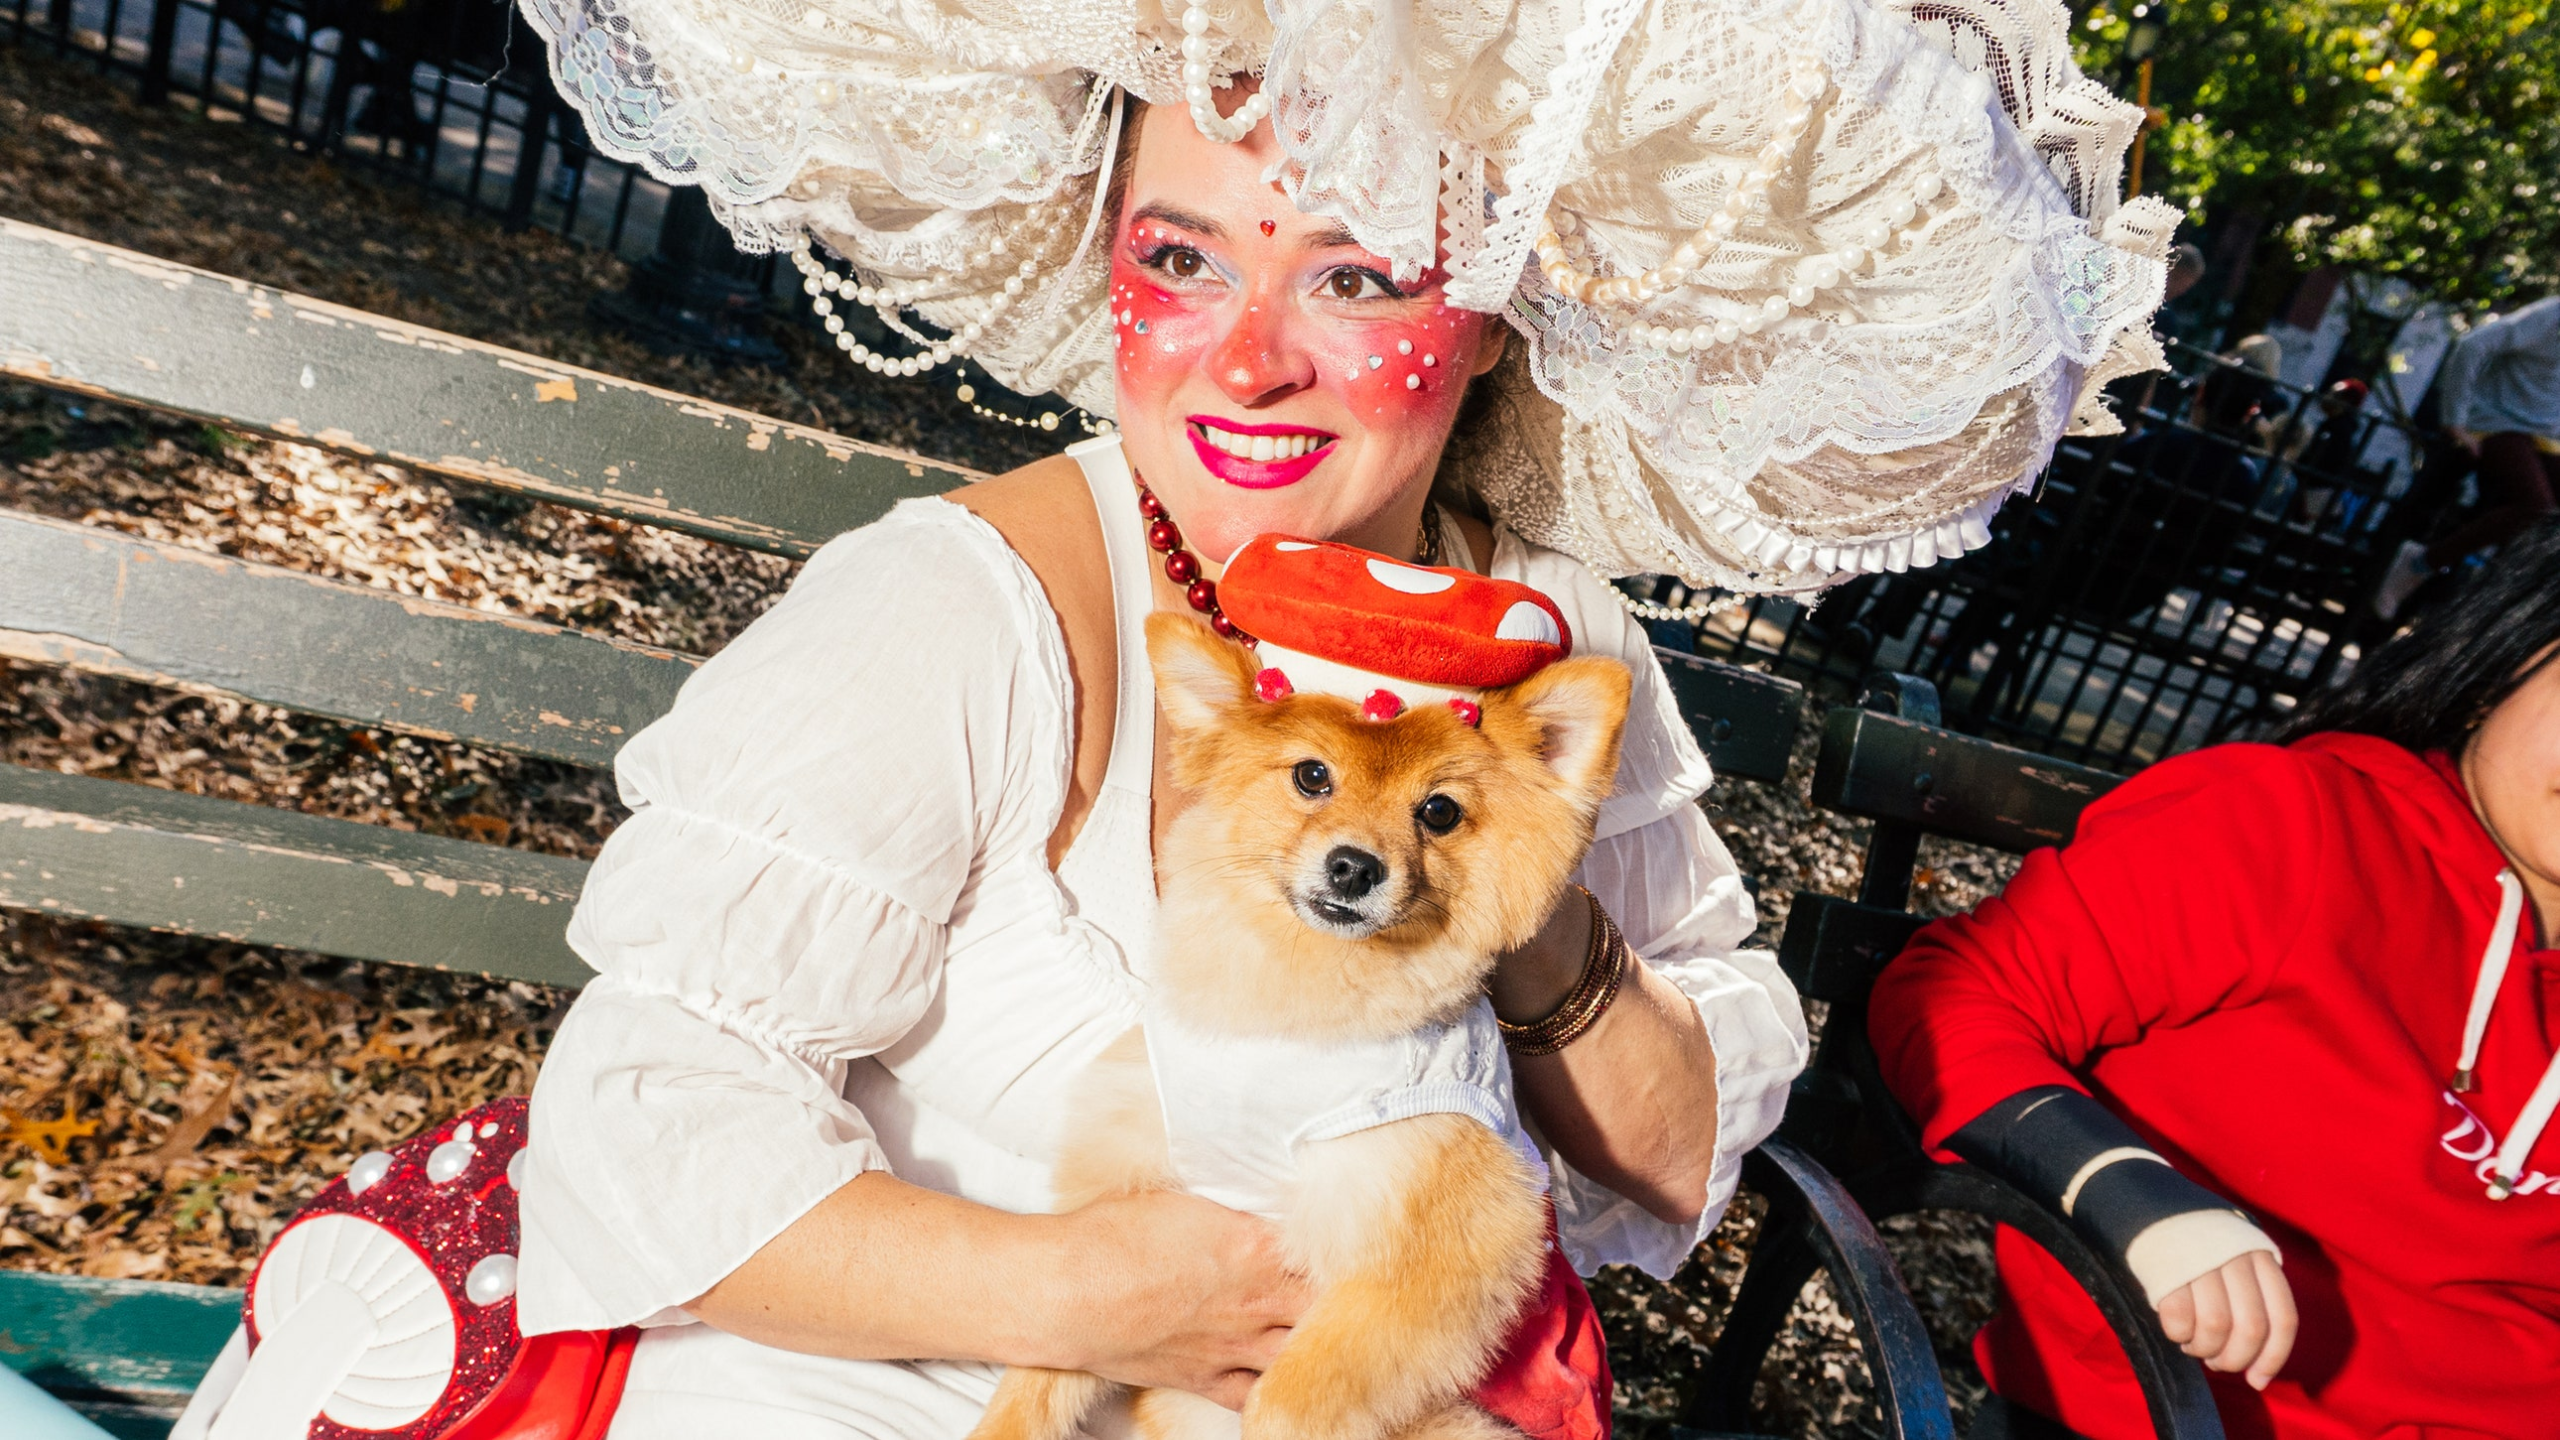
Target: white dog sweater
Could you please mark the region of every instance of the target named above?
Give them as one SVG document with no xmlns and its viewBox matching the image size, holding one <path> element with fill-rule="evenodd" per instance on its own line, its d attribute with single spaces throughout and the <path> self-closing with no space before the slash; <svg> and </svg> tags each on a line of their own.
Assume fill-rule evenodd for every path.
<svg viewBox="0 0 2560 1440">
<path fill-rule="evenodd" d="M 1489 1002 L 1480 999 L 1453 1024 L 1437 1024 L 1381 1041 L 1316 1042 L 1205 1031 L 1178 1021 L 1160 1004 L 1149 1006 L 1143 1025 L 1175 1174 L 1186 1190 L 1231 1208 L 1277 1219 L 1295 1191 L 1299 1147 L 1426 1114 L 1453 1113 L 1471 1117 L 1506 1139 L 1545 1183 L 1545 1163 L 1518 1120 L 1510 1067 Z"/>
</svg>

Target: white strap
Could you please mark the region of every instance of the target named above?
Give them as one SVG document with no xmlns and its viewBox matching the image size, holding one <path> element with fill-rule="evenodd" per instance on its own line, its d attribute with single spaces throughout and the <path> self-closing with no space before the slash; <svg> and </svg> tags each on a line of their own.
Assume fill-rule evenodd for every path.
<svg viewBox="0 0 2560 1440">
<path fill-rule="evenodd" d="M 1152 674 L 1146 652 L 1145 621 L 1153 606 L 1150 553 L 1144 542 L 1145 520 L 1138 510 L 1135 481 L 1116 433 L 1070 445 L 1066 453 L 1078 461 L 1092 493 L 1110 572 L 1115 618 L 1117 696 L 1115 730 L 1103 785 L 1146 796 L 1152 787 L 1154 700 Z"/>
<path fill-rule="evenodd" d="M 2088 1181 L 2103 1169 L 2122 1161 L 2144 1161 L 2165 1165 L 2170 1164 L 2163 1157 L 2145 1147 L 2123 1146 L 2104 1150 L 2089 1160 L 2076 1172 L 2060 1197 L 2059 1208 L 2067 1219 L 2074 1214 L 2077 1198 Z"/>
<path fill-rule="evenodd" d="M 2502 869 L 2496 877 L 2503 893 L 2497 917 L 2478 969 L 2467 1013 L 2452 1089 L 2458 1093 L 2470 1091 L 2489 1018 L 2512 955 L 2520 925 L 2524 893 L 2523 886 L 2511 869 Z"/>
<path fill-rule="evenodd" d="M 2490 1198 L 2504 1200 L 2521 1182 L 2526 1160 L 2560 1105 L 2560 1053 L 2556 1051 L 2531 1096 L 2514 1122 L 2507 1138 L 2498 1153 L 2488 1187 Z"/>
</svg>

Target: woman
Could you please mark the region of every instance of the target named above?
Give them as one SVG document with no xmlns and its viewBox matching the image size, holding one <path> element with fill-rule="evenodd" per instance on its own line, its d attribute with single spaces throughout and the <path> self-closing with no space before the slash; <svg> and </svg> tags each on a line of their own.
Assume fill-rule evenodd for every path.
<svg viewBox="0 0 2560 1440">
<path fill-rule="evenodd" d="M 1923 932 L 1879 981 L 1870 1024 L 1887 1081 L 1922 1123 L 1925 1140 L 2058 1195 L 2083 1231 L 2114 1245 L 2155 1302 L 2166 1334 L 2208 1365 L 2227 1432 L 2235 1436 L 2543 1435 L 2560 1409 L 2560 1130 L 2548 1126 L 2560 1089 L 2560 597 L 2560 526 L 2545 524 L 2512 544 L 2481 580 L 2294 715 L 2275 744 L 2223 745 L 2154 764 L 2088 809 L 2070 846 L 2032 855 L 2001 897 Z M 2044 1252 L 2006 1230 L 1998 1241 L 2004 1307 L 1975 1347 L 2019 1434 L 2147 1435 L 2149 1421 L 2127 1364 L 2092 1304 Z"/>
<path fill-rule="evenodd" d="M 708 189 L 742 241 L 790 251 L 839 346 L 874 373 L 914 375 L 964 359 L 1022 394 L 1059 393 L 1118 427 L 1058 459 L 895 513 L 821 551 L 783 602 L 710 663 L 617 764 L 633 814 L 597 860 L 570 937 L 598 972 L 555 1038 L 533 1101 L 518 1312 L 527 1333 L 644 1325 L 614 1435 L 960 1436 L 1008 1363 L 1074 1368 L 1239 1404 L 1304 1300 L 1261 1222 L 1172 1194 L 1045 1214 L 1063 1083 L 1134 1020 L 1147 969 L 1166 821 L 1183 801 L 1164 780 L 1139 624 L 1150 610 L 1218 614 L 1215 561 L 1258 532 L 1285 531 L 1525 581 L 1556 599 L 1581 650 L 1625 659 L 1637 677 L 1623 764 L 1581 875 L 1645 964 L 1581 1040 L 1516 1065 L 1521 1110 L 1548 1154 L 1563 1250 L 1579 1269 L 1626 1261 L 1667 1276 L 1718 1217 L 1805 1055 L 1796 997 L 1749 935 L 1749 898 L 1694 802 L 1710 778 L 1637 627 L 1589 565 L 1781 591 L 1978 546 L 1989 509 L 2024 484 L 2110 365 L 2139 358 L 2168 237 L 2157 206 L 2114 207 L 2114 166 L 2136 119 L 2070 70 L 2058 6 L 2002 55 L 2047 58 L 1996 87 L 1866 0 L 1674 11 L 1639 27 L 1640 5 L 1494 13 L 1362 4 L 1125 8 L 528 0 L 562 85 L 606 148 Z M 1591 917 L 1567 905 L 1491 982 L 1498 1013 L 1534 1020 L 1581 976 Z M 834 311 L 861 304 L 913 338 L 903 359 L 869 350 Z M 2082 128 L 2049 162 L 2027 130 Z"/>
</svg>

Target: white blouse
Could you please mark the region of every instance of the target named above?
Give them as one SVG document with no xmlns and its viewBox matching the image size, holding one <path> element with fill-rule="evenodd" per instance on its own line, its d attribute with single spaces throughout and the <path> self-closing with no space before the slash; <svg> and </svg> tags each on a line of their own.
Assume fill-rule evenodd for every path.
<svg viewBox="0 0 2560 1440">
<path fill-rule="evenodd" d="M 1059 869 L 1046 860 L 1074 764 L 1074 694 L 1062 633 L 1037 579 L 994 529 L 958 504 L 918 499 L 822 548 L 780 603 L 699 670 L 669 712 L 621 751 L 616 776 L 632 815 L 602 849 L 572 921 L 569 942 L 596 971 L 550 1045 L 532 1100 L 518 1306 L 525 1333 L 647 1325 L 613 1437 L 714 1433 L 947 1440 L 969 1429 L 998 1372 L 984 1365 L 842 1361 L 772 1350 L 696 1325 L 682 1309 L 827 1195 L 869 1169 L 1019 1213 L 1049 1208 L 1049 1165 L 1068 1081 L 1137 1018 L 1155 937 L 1150 822 L 1153 695 L 1141 639 L 1150 565 L 1126 463 L 1109 439 L 1074 447 L 1095 491 L 1120 614 L 1120 721 L 1104 786 Z M 1740 950 L 1755 917 L 1732 860 L 1694 803 L 1711 779 L 1640 629 L 1579 563 L 1499 531 L 1489 573 L 1535 586 L 1557 600 L 1581 653 L 1621 657 L 1636 675 L 1620 771 L 1580 874 L 1640 954 L 1699 1004 L 1717 1061 L 1716 1157 L 1701 1219 L 1671 1226 L 1579 1174 L 1546 1147 L 1565 1252 L 1582 1271 L 1624 1262 L 1667 1277 L 1718 1219 L 1737 1186 L 1741 1156 L 1774 1129 L 1807 1047 L 1799 1001 L 1767 952 Z"/>
</svg>

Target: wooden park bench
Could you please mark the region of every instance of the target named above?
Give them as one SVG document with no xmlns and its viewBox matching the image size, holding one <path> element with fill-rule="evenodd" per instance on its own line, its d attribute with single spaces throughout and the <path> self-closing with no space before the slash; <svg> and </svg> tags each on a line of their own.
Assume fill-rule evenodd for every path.
<svg viewBox="0 0 2560 1440">
<path fill-rule="evenodd" d="M 1929 834 L 2017 854 L 2070 841 L 2082 811 L 2121 778 L 1941 728 L 1937 692 L 1927 681 L 1886 672 L 1868 677 L 1857 705 L 1835 708 L 1827 715 L 1811 787 L 1816 806 L 1873 823 L 1856 898 L 1797 893 L 1780 942 L 1780 963 L 1806 999 L 1826 1002 L 1828 1017 L 1813 1062 L 1797 1082 L 1780 1136 L 1840 1177 L 1865 1214 L 1876 1221 L 1920 1211 L 1956 1211 L 1985 1216 L 2018 1230 L 2057 1259 L 2098 1305 L 2141 1382 L 2154 1431 L 2165 1440 L 2221 1440 L 2223 1430 L 2200 1364 L 2168 1342 L 2138 1283 L 2112 1258 L 2092 1248 L 2063 1218 L 1998 1177 L 1970 1164 L 1940 1164 L 1922 1150 L 1917 1128 L 1884 1087 L 1867 1033 L 1868 1000 L 1879 972 L 1926 922 L 1907 909 L 1920 839 Z M 1803 1230 L 1764 1230 L 1688 1421 L 1709 1430 L 1729 1421 L 1732 1396 L 1748 1394 L 1748 1384 L 1806 1279 L 1828 1257 Z"/>
<path fill-rule="evenodd" d="M 774 554 L 800 557 L 907 497 L 945 492 L 980 477 L 957 467 L 0 219 L 0 369 L 21 380 L 333 450 Z M 666 710 L 699 658 L 0 509 L 0 654 L 591 767 L 605 767 L 628 737 Z M 576 988 L 589 973 L 562 938 L 587 867 L 581 861 L 110 781 L 0 765 L 0 906 L 197 936 Z M 124 1436 L 159 1436 L 238 1322 L 237 1290 L 0 1271 L 0 1360 Z M 1748 1179 L 1813 1254 L 1857 1328 L 1901 1436 L 1953 1440 L 1945 1394 L 1920 1320 L 1874 1229 L 1841 1185 L 1794 1143 L 1778 1139 L 1750 1157 Z M 1683 709 L 1722 776 L 1772 782 L 1783 776 L 1802 708 L 1801 686 L 1690 655 L 1664 652 Z"/>
</svg>

